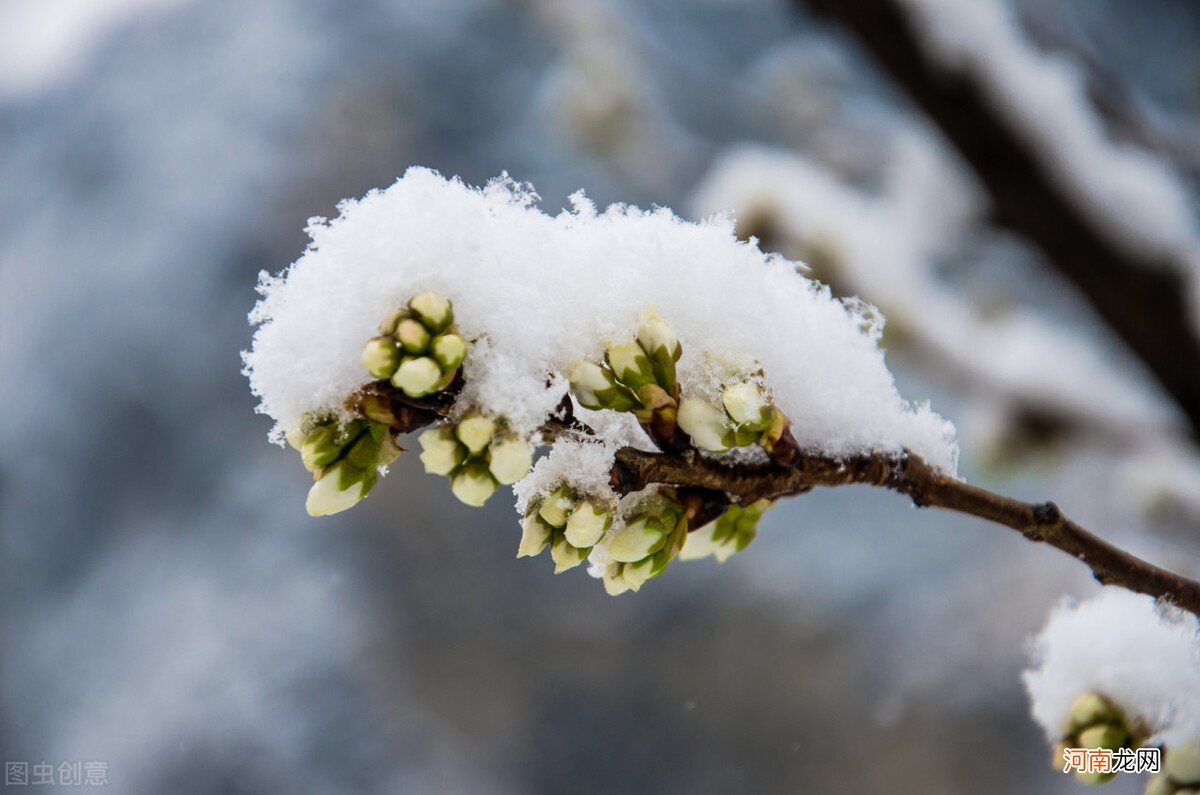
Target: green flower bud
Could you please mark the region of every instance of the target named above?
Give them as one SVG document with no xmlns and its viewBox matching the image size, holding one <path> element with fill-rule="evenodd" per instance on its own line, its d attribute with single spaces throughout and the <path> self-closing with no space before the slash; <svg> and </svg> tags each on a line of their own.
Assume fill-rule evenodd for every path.
<svg viewBox="0 0 1200 795">
<path fill-rule="evenodd" d="M 625 583 L 632 591 L 637 592 L 650 579 L 657 575 L 663 569 L 657 567 L 656 555 L 635 563 L 624 563 L 623 576 Z"/>
<path fill-rule="evenodd" d="M 345 462 L 338 462 L 324 473 L 311 487 L 306 500 L 306 511 L 314 517 L 334 514 L 351 508 L 365 497 L 375 482 L 374 474 L 357 469 Z"/>
<path fill-rule="evenodd" d="M 589 550 L 577 548 L 568 542 L 562 535 L 555 537 L 551 545 L 551 556 L 555 564 L 555 574 L 560 574 L 581 564 L 586 560 Z"/>
<path fill-rule="evenodd" d="M 593 410 L 608 409 L 616 411 L 628 411 L 637 406 L 637 400 L 629 390 L 618 383 L 610 371 L 594 363 L 585 361 L 577 361 L 571 365 L 567 374 L 574 395 L 582 406 Z"/>
<path fill-rule="evenodd" d="M 374 337 L 367 342 L 364 348 L 361 359 L 362 364 L 374 378 L 381 379 L 391 378 L 400 365 L 401 353 L 395 342 L 389 337 Z"/>
<path fill-rule="evenodd" d="M 748 430 L 762 432 L 770 426 L 773 415 L 773 409 L 762 389 L 758 384 L 751 381 L 746 381 L 724 388 L 722 395 L 722 401 L 726 411 L 736 424 Z"/>
<path fill-rule="evenodd" d="M 482 507 L 499 486 L 488 470 L 486 464 L 480 461 L 471 461 L 462 466 L 453 476 L 451 480 L 451 491 L 461 502 L 474 507 Z"/>
<path fill-rule="evenodd" d="M 451 372 L 457 369 L 465 358 L 467 351 L 466 341 L 456 333 L 445 333 L 433 338 L 431 349 L 432 355 L 444 372 Z"/>
<path fill-rule="evenodd" d="M 625 563 L 611 563 L 606 566 L 602 576 L 604 587 L 607 593 L 611 596 L 617 596 L 631 589 L 625 581 L 623 573 Z"/>
<path fill-rule="evenodd" d="M 1067 733 L 1073 733 L 1092 725 L 1099 723 L 1114 723 L 1123 721 L 1120 711 L 1106 698 L 1098 693 L 1090 691 L 1077 696 L 1069 707 Z"/>
<path fill-rule="evenodd" d="M 306 435 L 303 430 L 302 425 L 290 428 L 285 431 L 285 439 L 290 447 L 298 451 L 302 449 Z"/>
<path fill-rule="evenodd" d="M 419 457 L 424 466 L 426 473 L 448 476 L 467 458 L 468 452 L 464 446 L 458 442 L 452 427 L 446 425 L 424 431 L 417 437 L 423 451 Z"/>
<path fill-rule="evenodd" d="M 493 441 L 488 451 L 488 461 L 491 472 L 500 484 L 509 485 L 523 479 L 532 466 L 534 448 L 530 443 L 518 437 L 513 436 Z"/>
<path fill-rule="evenodd" d="M 656 313 L 652 313 L 639 327 L 637 340 L 651 362 L 657 383 L 669 392 L 675 394 L 676 374 L 675 364 L 679 359 L 683 349 L 675 334 Z"/>
<path fill-rule="evenodd" d="M 397 329 L 400 321 L 411 316 L 407 307 L 398 307 L 390 311 L 381 322 L 379 326 L 379 333 L 385 337 L 389 337 L 393 336 Z"/>
<path fill-rule="evenodd" d="M 566 486 L 560 486 L 552 492 L 542 501 L 538 512 L 542 519 L 556 529 L 562 529 L 566 525 L 568 514 L 574 505 L 574 500 Z"/>
<path fill-rule="evenodd" d="M 346 432 L 349 443 L 343 447 L 344 453 L 344 460 L 354 468 L 363 471 L 371 470 L 376 467 L 383 436 L 380 425 L 361 420 L 355 420 L 347 425 Z"/>
<path fill-rule="evenodd" d="M 664 545 L 668 530 L 660 517 L 642 515 L 633 519 L 617 530 L 609 542 L 609 554 L 613 560 L 626 563 L 637 562 L 654 553 Z"/>
<path fill-rule="evenodd" d="M 378 466 L 387 466 L 394 462 L 403 451 L 397 444 L 394 437 L 389 429 L 385 425 L 380 442 L 375 464 Z"/>
<path fill-rule="evenodd" d="M 340 456 L 343 447 L 337 443 L 337 428 L 332 424 L 322 424 L 314 427 L 307 433 L 300 449 L 303 465 L 310 471 L 316 471 L 328 466 Z"/>
<path fill-rule="evenodd" d="M 1175 783 L 1171 779 L 1164 771 L 1152 777 L 1149 781 L 1145 789 L 1143 795 L 1176 795 L 1177 792 Z"/>
<path fill-rule="evenodd" d="M 407 318 L 400 321 L 394 334 L 394 338 L 398 341 L 405 352 L 412 355 L 422 355 L 428 350 L 432 336 L 422 323 L 412 318 Z"/>
<path fill-rule="evenodd" d="M 432 333 L 440 333 L 450 326 L 453 321 L 452 302 L 445 296 L 427 290 L 415 295 L 408 304 L 412 312 L 426 327 Z"/>
<path fill-rule="evenodd" d="M 598 542 L 611 525 L 613 513 L 606 507 L 585 499 L 576 503 L 567 520 L 564 530 L 565 537 L 573 546 L 583 549 L 590 548 Z"/>
<path fill-rule="evenodd" d="M 536 556 L 550 544 L 553 534 L 553 528 L 541 518 L 536 510 L 529 513 L 521 522 L 522 536 L 518 550 L 517 557 Z"/>
<path fill-rule="evenodd" d="M 640 346 L 635 342 L 609 345 L 606 352 L 606 358 L 610 368 L 616 379 L 626 386 L 635 391 L 644 384 L 653 383 L 655 379 L 652 364 Z"/>
<path fill-rule="evenodd" d="M 1116 750 L 1124 746 L 1128 740 L 1128 732 L 1123 728 L 1114 724 L 1096 724 L 1079 732 L 1078 739 L 1081 748 L 1102 748 L 1112 750 Z"/>
<path fill-rule="evenodd" d="M 680 402 L 677 417 L 678 426 L 691 437 L 697 447 L 715 452 L 724 452 L 730 449 L 734 440 L 733 431 L 723 410 L 699 398 L 685 397 Z"/>
<path fill-rule="evenodd" d="M 1193 741 L 1168 748 L 1164 764 L 1166 772 L 1178 783 L 1191 786 L 1200 785 L 1200 741 Z"/>
<path fill-rule="evenodd" d="M 478 455 L 488 446 L 497 430 L 497 424 L 495 420 L 480 413 L 474 413 L 464 416 L 456 425 L 455 434 L 472 455 Z"/>
<path fill-rule="evenodd" d="M 405 358 L 391 378 L 391 383 L 410 397 L 417 398 L 436 392 L 442 377 L 442 371 L 433 359 L 427 357 Z"/>
</svg>

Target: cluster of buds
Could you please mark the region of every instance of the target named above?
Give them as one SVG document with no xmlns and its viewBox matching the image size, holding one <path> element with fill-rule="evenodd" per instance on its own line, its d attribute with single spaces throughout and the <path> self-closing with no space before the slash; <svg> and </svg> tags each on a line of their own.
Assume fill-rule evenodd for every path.
<svg viewBox="0 0 1200 795">
<path fill-rule="evenodd" d="M 723 563 L 732 555 L 745 549 L 756 537 L 759 520 L 773 502 L 764 498 L 746 506 L 732 505 L 717 519 L 689 533 L 680 554 L 680 560 L 696 560 L 712 555 L 719 563 Z"/>
<path fill-rule="evenodd" d="M 366 497 L 378 479 L 378 468 L 389 464 L 397 458 L 400 452 L 387 425 L 363 419 L 356 419 L 343 424 L 332 418 L 306 421 L 303 426 L 288 434 L 288 442 L 300 452 L 304 465 L 314 476 L 315 482 L 307 495 L 306 508 L 311 516 L 329 515 L 349 509 Z"/>
<path fill-rule="evenodd" d="M 618 595 L 629 590 L 636 592 L 650 579 L 661 574 L 683 546 L 687 535 L 688 521 L 684 508 L 669 490 L 664 489 L 643 499 L 612 535 L 608 543 L 609 560 L 602 574 L 604 586 L 609 595 Z"/>
<path fill-rule="evenodd" d="M 516 557 L 536 556 L 549 545 L 556 575 L 577 566 L 587 559 L 593 546 L 602 538 L 612 525 L 615 508 L 612 502 L 589 496 L 580 496 L 563 483 L 540 501 L 532 505 L 522 521 L 522 537 Z"/>
<path fill-rule="evenodd" d="M 678 423 L 697 446 L 713 452 L 725 452 L 736 447 L 742 447 L 757 443 L 776 459 L 788 459 L 794 448 L 786 416 L 771 402 L 761 384 L 754 380 L 745 380 L 722 388 L 720 406 L 701 398 L 688 396 L 679 403 Z"/>
<path fill-rule="evenodd" d="M 635 341 L 607 345 L 604 365 L 582 360 L 574 363 L 567 373 L 573 393 L 580 405 L 590 409 L 630 412 L 658 439 L 671 439 L 676 435 L 679 389 L 676 374 L 676 364 L 683 351 L 677 337 L 661 318 L 652 314 L 640 325 Z"/>
<path fill-rule="evenodd" d="M 1061 770 L 1065 748 L 1105 749 L 1115 751 L 1122 748 L 1135 748 L 1140 744 L 1131 725 L 1120 709 L 1104 696 L 1094 692 L 1086 692 L 1077 697 L 1070 706 L 1068 718 L 1063 730 L 1063 736 L 1056 745 L 1053 764 Z M 1074 776 L 1083 783 L 1098 784 L 1111 780 L 1115 773 L 1076 771 Z"/>
<path fill-rule="evenodd" d="M 1150 780 L 1145 790 L 1145 795 L 1200 795 L 1200 740 L 1173 746 L 1166 750 L 1162 771 Z"/>
<path fill-rule="evenodd" d="M 450 477 L 452 494 L 466 505 L 481 507 L 500 486 L 515 483 L 527 474 L 532 464 L 534 449 L 530 442 L 504 429 L 502 423 L 480 411 L 464 415 L 457 423 L 447 423 L 425 431 L 417 437 L 423 451 L 419 456 L 427 473 Z"/>
<path fill-rule="evenodd" d="M 405 306 L 392 310 L 379 325 L 380 336 L 369 339 L 362 353 L 362 363 L 373 378 L 388 380 L 410 398 L 421 398 L 442 390 L 452 383 L 467 353 L 467 342 L 454 330 L 452 302 L 446 297 L 430 291 L 423 291 L 412 298 Z"/>
</svg>

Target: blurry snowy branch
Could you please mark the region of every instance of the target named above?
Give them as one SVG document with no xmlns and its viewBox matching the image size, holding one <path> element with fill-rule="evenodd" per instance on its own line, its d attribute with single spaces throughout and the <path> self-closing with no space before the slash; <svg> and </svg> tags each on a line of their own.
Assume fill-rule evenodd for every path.
<svg viewBox="0 0 1200 795">
<path fill-rule="evenodd" d="M 1109 142 L 1086 104 L 1086 94 L 1076 74 L 1060 62 L 1040 55 L 1021 37 L 1002 7 L 990 2 L 959 4 L 930 0 L 807 0 L 799 4 L 844 25 L 869 51 L 883 70 L 936 124 L 967 161 L 987 191 L 995 221 L 1019 233 L 1040 248 L 1057 270 L 1079 288 L 1096 310 L 1147 367 L 1188 417 L 1194 438 L 1200 428 L 1200 369 L 1181 364 L 1200 361 L 1200 344 L 1190 305 L 1198 251 L 1185 203 L 1167 168 L 1150 155 Z"/>
</svg>

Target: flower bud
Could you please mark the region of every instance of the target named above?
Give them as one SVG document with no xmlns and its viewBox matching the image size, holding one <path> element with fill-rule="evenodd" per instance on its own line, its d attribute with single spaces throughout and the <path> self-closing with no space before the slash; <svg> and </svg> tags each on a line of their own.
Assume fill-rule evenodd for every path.
<svg viewBox="0 0 1200 795">
<path fill-rule="evenodd" d="M 413 297 L 408 304 L 413 314 L 433 333 L 438 333 L 450 326 L 453 321 L 452 303 L 447 297 L 431 291 L 425 290 Z"/>
<path fill-rule="evenodd" d="M 605 568 L 602 577 L 605 590 L 610 596 L 617 596 L 631 589 L 626 584 L 623 573 L 625 564 L 619 563 L 609 563 Z"/>
<path fill-rule="evenodd" d="M 425 353 L 428 349 L 432 336 L 422 323 L 412 318 L 407 318 L 400 321 L 393 336 L 407 354 L 420 355 Z"/>
<path fill-rule="evenodd" d="M 642 385 L 654 382 L 654 372 L 650 361 L 640 346 L 635 342 L 609 345 L 606 352 L 606 358 L 610 368 L 616 379 L 626 386 L 635 391 Z"/>
<path fill-rule="evenodd" d="M 1200 786 L 1200 741 L 1193 741 L 1169 747 L 1166 752 L 1165 765 L 1165 770 L 1174 780 L 1180 784 L 1191 786 Z"/>
<path fill-rule="evenodd" d="M 593 410 L 608 409 L 616 411 L 627 411 L 635 407 L 637 402 L 632 393 L 618 383 L 610 371 L 594 363 L 580 360 L 571 365 L 567 374 L 574 395 L 582 406 Z"/>
<path fill-rule="evenodd" d="M 417 437 L 423 451 L 419 457 L 424 466 L 426 473 L 448 476 L 466 459 L 468 452 L 464 446 L 457 441 L 452 426 L 442 426 L 426 430 Z"/>
<path fill-rule="evenodd" d="M 442 378 L 442 371 L 434 360 L 428 357 L 405 358 L 391 378 L 391 383 L 410 397 L 416 398 L 425 396 L 436 391 Z"/>
<path fill-rule="evenodd" d="M 555 574 L 560 574 L 581 564 L 587 557 L 590 550 L 577 548 L 568 542 L 562 535 L 555 537 L 551 545 L 551 556 L 555 564 Z"/>
<path fill-rule="evenodd" d="M 470 461 L 458 469 L 451 479 L 451 491 L 461 502 L 474 507 L 482 507 L 499 486 L 488 470 L 486 464 L 480 461 Z"/>
<path fill-rule="evenodd" d="M 375 462 L 376 466 L 387 466 L 394 462 L 400 455 L 404 451 L 398 445 L 390 429 L 384 426 Z"/>
<path fill-rule="evenodd" d="M 330 465 L 341 454 L 342 450 L 336 439 L 337 435 L 336 427 L 332 424 L 322 424 L 314 427 L 307 433 L 300 449 L 303 465 L 310 471 L 315 471 Z"/>
<path fill-rule="evenodd" d="M 642 515 L 634 518 L 616 531 L 609 542 L 608 550 L 612 560 L 627 563 L 640 561 L 664 546 L 668 529 L 659 517 Z"/>
<path fill-rule="evenodd" d="M 655 555 L 635 563 L 624 563 L 622 574 L 624 581 L 630 590 L 638 592 L 646 582 L 657 574 Z"/>
<path fill-rule="evenodd" d="M 567 520 L 564 530 L 565 539 L 576 547 L 583 549 L 590 548 L 598 542 L 611 525 L 612 519 L 612 512 L 604 506 L 598 505 L 590 500 L 584 499 L 576 503 Z"/>
<path fill-rule="evenodd" d="M 433 338 L 431 349 L 432 355 L 444 372 L 451 372 L 457 369 L 466 357 L 467 347 L 465 340 L 459 335 L 454 333 L 444 333 Z"/>
<path fill-rule="evenodd" d="M 1069 715 L 1068 732 L 1074 732 L 1098 723 L 1111 723 L 1121 721 L 1122 717 L 1119 710 L 1108 699 L 1096 692 L 1088 691 L 1076 697 L 1069 708 Z"/>
<path fill-rule="evenodd" d="M 497 424 L 495 420 L 480 413 L 473 413 L 465 416 L 458 422 L 455 428 L 456 437 L 466 446 L 471 455 L 477 455 L 485 449 L 491 441 L 497 429 Z"/>
<path fill-rule="evenodd" d="M 568 515 L 575 502 L 566 486 L 559 486 L 542 501 L 538 511 L 539 515 L 549 524 L 556 529 L 562 529 L 567 521 Z"/>
<path fill-rule="evenodd" d="M 747 429 L 762 432 L 770 426 L 773 415 L 773 408 L 759 385 L 750 380 L 726 387 L 723 391 L 722 400 L 725 410 L 736 424 Z"/>
<path fill-rule="evenodd" d="M 361 358 L 362 364 L 374 378 L 381 379 L 390 378 L 397 370 L 400 364 L 401 354 L 397 344 L 389 337 L 380 337 L 372 337 L 365 345 Z"/>
<path fill-rule="evenodd" d="M 531 468 L 534 449 L 530 443 L 516 436 L 495 440 L 488 450 L 489 469 L 500 484 L 510 485 L 524 478 Z"/>
<path fill-rule="evenodd" d="M 301 425 L 297 425 L 290 428 L 285 431 L 285 439 L 289 446 L 298 451 L 301 450 L 306 436 Z"/>
<path fill-rule="evenodd" d="M 551 541 L 554 529 L 540 517 L 536 511 L 532 511 L 521 521 L 522 536 L 516 557 L 537 556 Z"/>
<path fill-rule="evenodd" d="M 675 364 L 681 356 L 682 348 L 677 337 L 667 324 L 656 313 L 652 313 L 640 324 L 637 341 L 651 361 L 656 381 L 666 390 L 675 395 L 676 373 Z"/>
<path fill-rule="evenodd" d="M 379 325 L 379 333 L 386 337 L 391 337 L 397 329 L 400 321 L 411 316 L 411 314 L 407 307 L 400 307 L 390 310 Z"/>
<path fill-rule="evenodd" d="M 1078 740 L 1080 747 L 1089 748 L 1100 748 L 1112 750 L 1117 750 L 1126 744 L 1128 740 L 1128 732 L 1122 727 L 1109 723 L 1092 725 L 1078 733 Z"/>
<path fill-rule="evenodd" d="M 344 462 L 338 462 L 324 473 L 311 487 L 306 500 L 306 511 L 314 517 L 334 514 L 351 508 L 365 497 L 375 482 L 374 473 L 359 470 Z"/>
<path fill-rule="evenodd" d="M 724 410 L 698 398 L 686 397 L 680 401 L 677 417 L 677 423 L 682 430 L 689 435 L 698 447 L 715 452 L 724 452 L 730 449 L 733 439 L 733 433 Z"/>
</svg>

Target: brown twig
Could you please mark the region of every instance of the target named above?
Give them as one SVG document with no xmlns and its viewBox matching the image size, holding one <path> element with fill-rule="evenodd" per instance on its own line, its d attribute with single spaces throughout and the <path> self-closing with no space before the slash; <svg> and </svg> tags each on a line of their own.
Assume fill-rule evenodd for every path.
<svg viewBox="0 0 1200 795">
<path fill-rule="evenodd" d="M 763 497 L 773 499 L 801 494 L 820 486 L 860 484 L 885 487 L 910 497 L 918 507 L 936 507 L 971 515 L 1015 529 L 1031 541 L 1049 544 L 1084 562 L 1101 584 L 1115 585 L 1164 600 L 1200 616 L 1200 583 L 1141 560 L 1100 538 L 1064 516 L 1054 503 L 1029 503 L 1009 498 L 946 476 L 913 454 L 892 457 L 875 454 L 840 459 L 802 454 L 793 466 L 757 465 L 731 465 L 688 451 L 678 454 L 652 453 L 625 447 L 615 456 L 622 486 L 633 491 L 657 483 L 723 492 L 743 506 Z"/>
</svg>

